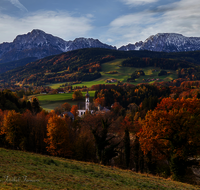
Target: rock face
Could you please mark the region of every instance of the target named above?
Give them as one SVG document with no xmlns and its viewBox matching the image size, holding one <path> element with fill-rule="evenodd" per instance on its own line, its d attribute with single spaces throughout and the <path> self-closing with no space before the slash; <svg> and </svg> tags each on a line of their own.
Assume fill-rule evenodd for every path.
<svg viewBox="0 0 200 190">
<path fill-rule="evenodd" d="M 116 47 L 110 46 L 106 44 L 101 43 L 99 40 L 97 40 L 90 38 L 78 38 L 73 41 L 65 41 L 62 39 L 46 33 L 40 30 L 33 30 L 33 31 L 23 35 L 19 35 L 15 38 L 13 42 L 9 43 L 4 43 L 0 44 L 0 63 L 13 61 L 22 59 L 28 57 L 36 57 L 39 59 L 47 56 L 59 54 L 60 53 L 78 49 L 87 48 L 101 48 L 116 49 Z"/>
<path fill-rule="evenodd" d="M 139 42 L 134 43 L 136 44 L 129 44 L 125 46 L 120 47 L 118 50 L 123 51 L 136 50 L 140 50 L 140 49 L 143 44 L 143 42 L 141 41 Z"/>
<path fill-rule="evenodd" d="M 153 35 L 148 38 L 143 42 L 141 42 L 134 44 L 130 44 L 126 46 L 122 46 L 119 50 L 125 50 L 123 51 L 134 50 L 145 50 L 163 52 L 174 52 L 193 51 L 200 50 L 200 38 L 198 37 L 186 37 L 180 34 L 172 33 L 159 33 L 155 35 Z M 136 44 L 140 44 L 139 46 Z"/>
<path fill-rule="evenodd" d="M 52 55 L 60 54 L 61 53 L 78 49 L 87 48 L 103 48 L 112 49 L 116 50 L 116 47 L 110 45 L 104 44 L 97 39 L 87 38 L 77 38 L 73 41 L 66 41 L 60 38 L 44 32 L 40 30 L 33 30 L 33 31 L 23 35 L 19 35 L 15 38 L 13 42 L 9 43 L 4 43 L 0 44 L 0 63 L 4 63 L 18 60 L 23 59 L 29 57 L 35 57 L 39 59 Z M 145 50 L 163 52 L 172 52 L 193 51 L 200 50 L 200 38 L 196 37 L 186 37 L 180 34 L 172 33 L 157 33 L 159 34 L 153 35 L 148 38 L 143 42 L 141 41 L 134 44 L 129 44 L 121 47 L 117 50 L 125 51 L 136 50 Z"/>
</svg>

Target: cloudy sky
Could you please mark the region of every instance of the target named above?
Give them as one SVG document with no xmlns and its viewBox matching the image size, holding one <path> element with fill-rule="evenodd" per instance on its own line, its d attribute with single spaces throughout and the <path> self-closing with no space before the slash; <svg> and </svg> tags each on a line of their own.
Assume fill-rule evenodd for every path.
<svg viewBox="0 0 200 190">
<path fill-rule="evenodd" d="M 114 0 L 103 0 L 99 1 L 91 0 L 0 0 L 0 43 L 5 42 L 12 42 L 17 35 L 27 33 L 35 29 L 39 29 L 68 41 L 80 37 L 93 38 L 98 39 L 104 43 L 117 46 L 125 45 L 129 43 L 134 43 L 138 41 L 143 41 L 151 35 L 168 32 L 173 33 L 180 33 L 186 36 L 200 37 L 200 0 Z"/>
</svg>

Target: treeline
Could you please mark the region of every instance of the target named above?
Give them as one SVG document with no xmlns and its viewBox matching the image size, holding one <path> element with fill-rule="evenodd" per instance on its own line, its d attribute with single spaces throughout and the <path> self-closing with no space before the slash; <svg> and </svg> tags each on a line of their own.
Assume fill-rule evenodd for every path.
<svg viewBox="0 0 200 190">
<path fill-rule="evenodd" d="M 33 97 L 30 101 L 25 98 L 26 99 L 20 99 L 17 94 L 18 93 L 13 93 L 9 90 L 5 90 L 1 92 L 0 93 L 0 108 L 2 111 L 7 110 L 15 110 L 17 112 L 23 113 L 24 111 L 28 109 L 30 111 L 34 114 L 36 114 L 41 111 L 41 108 L 40 108 L 38 99 L 35 97 Z"/>
<path fill-rule="evenodd" d="M 133 58 L 129 58 L 123 61 L 122 65 L 124 66 L 133 67 L 143 68 L 144 67 L 159 67 L 161 69 L 177 70 L 179 68 L 185 68 L 194 67 L 195 65 L 189 62 L 180 60 L 167 59 L 161 58 L 147 58 L 131 57 Z"/>
<path fill-rule="evenodd" d="M 128 77 L 127 82 L 134 82 L 136 78 L 139 78 L 141 76 L 145 76 L 145 74 L 143 70 L 136 70 L 135 72 L 131 74 L 131 78 L 129 78 Z"/>
<path fill-rule="evenodd" d="M 136 86 L 126 85 L 128 86 L 118 87 L 114 90 L 115 89 L 103 89 L 95 92 L 95 99 L 101 101 L 102 97 L 104 100 L 104 105 L 107 106 L 111 106 L 115 102 L 119 102 L 120 105 L 126 109 L 127 109 L 127 106 L 131 103 L 135 103 L 136 105 L 140 105 L 140 104 L 145 98 L 156 97 L 160 98 L 161 97 L 168 97 L 170 93 L 170 88 L 168 87 L 162 87 L 162 88 L 151 85 L 143 84 Z"/>
</svg>

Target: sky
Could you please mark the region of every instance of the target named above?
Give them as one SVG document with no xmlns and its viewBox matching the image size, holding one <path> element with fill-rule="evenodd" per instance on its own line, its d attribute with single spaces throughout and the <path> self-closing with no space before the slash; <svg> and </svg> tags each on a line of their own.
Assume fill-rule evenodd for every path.
<svg viewBox="0 0 200 190">
<path fill-rule="evenodd" d="M 81 37 L 99 39 L 101 42 L 118 47 L 140 41 L 144 41 L 150 36 L 159 33 L 178 33 L 188 37 L 200 37 L 200 0 L 103 0 L 99 1 L 91 0 L 0 0 L 0 43 L 13 41 L 17 35 L 29 33 L 34 29 L 39 29 L 45 32 L 61 38 L 67 41 L 70 40 Z"/>
</svg>

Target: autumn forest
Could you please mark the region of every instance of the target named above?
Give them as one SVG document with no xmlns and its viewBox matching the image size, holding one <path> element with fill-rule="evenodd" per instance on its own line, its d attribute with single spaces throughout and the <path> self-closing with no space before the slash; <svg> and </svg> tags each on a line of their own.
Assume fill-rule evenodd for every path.
<svg viewBox="0 0 200 190">
<path fill-rule="evenodd" d="M 188 173 L 188 168 L 192 165 L 198 166 L 198 159 L 200 152 L 200 81 L 199 52 L 175 53 L 163 53 L 142 51 L 124 52 L 110 50 L 88 49 L 86 50 L 78 50 L 38 60 L 10 70 L 4 64 L 1 69 L 8 69 L 9 71 L 1 74 L 0 111 L 0 146 L 9 149 L 14 149 L 78 160 L 97 163 L 131 170 L 135 172 L 148 173 L 166 178 L 170 177 L 178 181 L 184 181 Z M 117 59 L 123 59 L 121 67 L 134 67 L 138 69 L 124 82 L 119 81 L 114 84 L 94 84 L 89 89 L 86 85 L 80 89 L 73 89 L 71 84 L 64 86 L 65 90 L 70 90 L 74 99 L 84 100 L 81 91 L 96 90 L 91 105 L 96 111 L 93 115 L 88 110 L 83 117 L 78 117 L 78 106 L 66 103 L 50 112 L 43 110 L 37 96 L 26 97 L 45 91 L 50 91 L 48 84 L 57 82 L 92 81 L 100 77 L 102 64 Z M 165 70 L 175 70 L 178 78 L 170 81 L 160 81 L 152 83 L 141 83 L 134 86 L 134 80 L 145 75 L 142 69 L 150 66 L 162 69 L 159 76 L 168 74 Z M 108 112 L 101 112 L 96 109 L 98 105 L 107 108 Z M 118 72 L 110 71 L 114 74 Z"/>
</svg>

